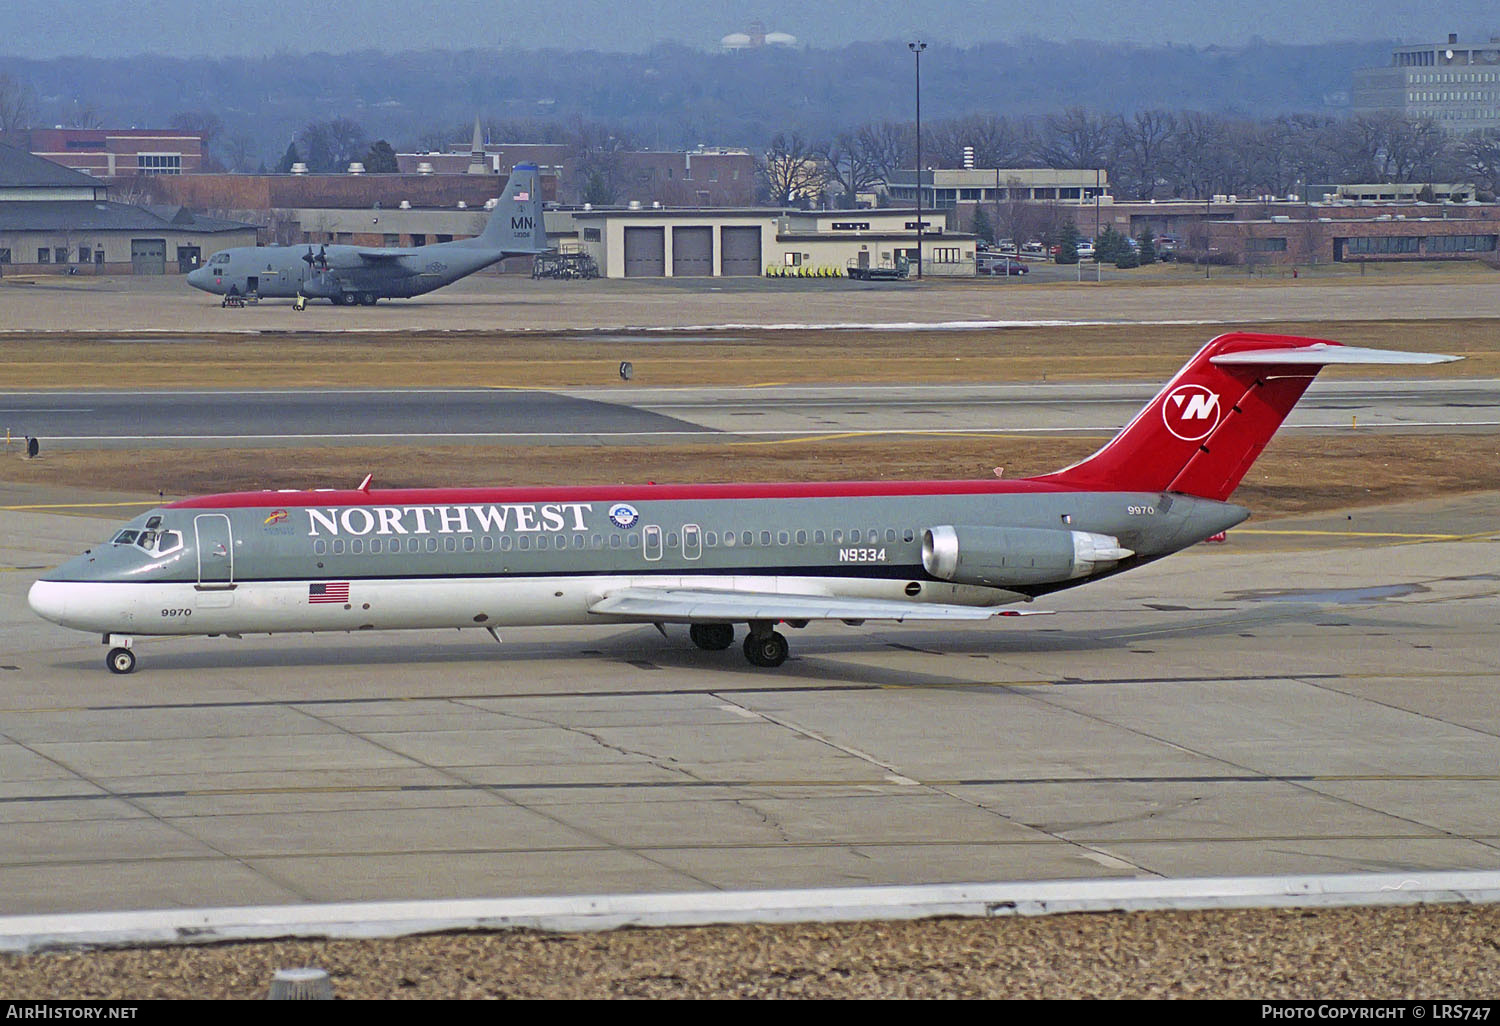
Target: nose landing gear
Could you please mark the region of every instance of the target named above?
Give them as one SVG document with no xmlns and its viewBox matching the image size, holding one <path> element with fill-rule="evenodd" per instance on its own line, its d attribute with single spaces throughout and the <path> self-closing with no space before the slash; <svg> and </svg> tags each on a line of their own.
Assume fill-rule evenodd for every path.
<svg viewBox="0 0 1500 1026">
<path fill-rule="evenodd" d="M 131 647 L 134 641 L 131 637 L 110 634 L 102 639 L 105 644 L 113 645 L 106 658 L 106 665 L 113 674 L 130 674 L 136 667 L 136 658 Z"/>
</svg>

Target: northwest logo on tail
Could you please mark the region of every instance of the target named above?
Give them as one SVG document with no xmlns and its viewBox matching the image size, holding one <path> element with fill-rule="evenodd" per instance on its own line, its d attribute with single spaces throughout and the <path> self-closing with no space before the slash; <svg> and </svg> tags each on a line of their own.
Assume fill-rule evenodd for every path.
<svg viewBox="0 0 1500 1026">
<path fill-rule="evenodd" d="M 1218 425 L 1221 415 L 1218 395 L 1200 384 L 1185 384 L 1171 391 L 1165 398 L 1162 409 L 1163 421 L 1169 432 L 1182 441 L 1196 442 L 1208 437 Z"/>
</svg>

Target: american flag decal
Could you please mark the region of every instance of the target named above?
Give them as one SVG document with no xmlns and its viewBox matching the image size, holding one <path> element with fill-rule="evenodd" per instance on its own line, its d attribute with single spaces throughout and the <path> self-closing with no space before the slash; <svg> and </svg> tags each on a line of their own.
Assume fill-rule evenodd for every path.
<svg viewBox="0 0 1500 1026">
<path fill-rule="evenodd" d="M 308 600 L 310 604 L 327 603 L 347 603 L 349 599 L 349 582 L 344 582 L 310 583 L 308 593 Z"/>
<path fill-rule="evenodd" d="M 518 191 L 515 195 L 514 200 L 524 202 L 529 200 L 529 191 Z"/>
</svg>

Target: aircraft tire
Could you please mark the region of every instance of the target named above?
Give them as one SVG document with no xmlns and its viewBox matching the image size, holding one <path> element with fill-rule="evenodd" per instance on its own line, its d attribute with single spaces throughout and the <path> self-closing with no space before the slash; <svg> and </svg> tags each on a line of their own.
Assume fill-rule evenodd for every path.
<svg viewBox="0 0 1500 1026">
<path fill-rule="evenodd" d="M 367 306 L 375 306 L 378 298 L 371 292 L 364 292 L 359 294 L 359 304 Z"/>
<path fill-rule="evenodd" d="M 759 667 L 772 668 L 782 665 L 788 657 L 789 647 L 785 637 L 774 631 L 758 636 L 754 634 L 748 635 L 744 643 L 744 652 L 747 659 L 751 664 Z"/>
<path fill-rule="evenodd" d="M 701 649 L 712 651 L 719 651 L 729 648 L 734 642 L 734 627 L 730 624 L 719 624 L 694 624 L 690 626 L 689 635 L 694 644 Z"/>
<path fill-rule="evenodd" d="M 117 647 L 110 650 L 106 659 L 106 664 L 112 673 L 119 674 L 129 674 L 135 669 L 136 658 L 129 648 Z"/>
</svg>

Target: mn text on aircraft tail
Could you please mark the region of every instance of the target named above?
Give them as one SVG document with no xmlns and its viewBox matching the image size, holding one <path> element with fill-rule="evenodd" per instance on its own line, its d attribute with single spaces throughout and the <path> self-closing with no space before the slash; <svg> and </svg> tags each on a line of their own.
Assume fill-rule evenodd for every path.
<svg viewBox="0 0 1500 1026">
<path fill-rule="evenodd" d="M 1084 461 L 1037 480 L 1079 489 L 1110 491 L 1171 491 L 1222 501 L 1226 501 L 1321 368 L 1331 364 L 1427 364 L 1447 362 L 1457 357 L 1356 348 L 1321 339 L 1239 332 L 1222 335 L 1206 344 L 1113 440 Z"/>
<path fill-rule="evenodd" d="M 518 255 L 545 252 L 549 248 L 544 224 L 539 172 L 535 164 L 518 164 L 514 168 L 482 234 L 472 241 L 475 246 Z"/>
</svg>

